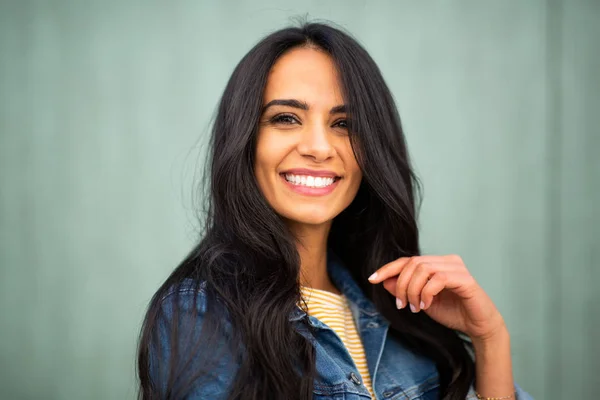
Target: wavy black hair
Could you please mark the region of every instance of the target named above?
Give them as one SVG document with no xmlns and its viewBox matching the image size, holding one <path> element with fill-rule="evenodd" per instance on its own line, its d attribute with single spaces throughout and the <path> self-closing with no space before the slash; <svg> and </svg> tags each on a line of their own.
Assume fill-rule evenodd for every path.
<svg viewBox="0 0 600 400">
<path fill-rule="evenodd" d="M 352 36 L 330 23 L 303 22 L 298 25 L 279 30 L 266 36 L 245 55 L 233 71 L 219 104 L 210 140 L 211 152 L 205 172 L 206 214 L 200 240 L 154 295 L 148 309 L 140 336 L 138 354 L 139 398 L 181 398 L 207 380 L 218 379 L 218 372 L 236 363 L 234 377 L 229 386 L 229 399 L 311 399 L 315 374 L 315 351 L 309 341 L 294 330 L 288 317 L 301 299 L 299 285 L 300 260 L 294 236 L 261 194 L 254 173 L 255 148 L 264 90 L 271 67 L 285 52 L 298 47 L 312 47 L 327 52 L 337 67 L 347 110 L 351 144 L 364 177 L 354 201 L 333 220 L 327 244 L 341 259 L 367 296 L 391 324 L 389 334 L 395 336 L 413 351 L 434 360 L 439 373 L 441 399 L 464 399 L 474 378 L 474 364 L 466 343 L 456 332 L 437 323 L 425 314 L 396 309 L 394 297 L 380 285 L 370 285 L 366 277 L 395 258 L 420 255 L 417 221 L 419 183 L 411 167 L 405 139 L 395 102 L 376 63 Z M 177 299 L 181 292 L 199 290 L 201 286 L 206 295 L 206 303 L 183 309 Z M 170 337 L 169 351 L 158 351 L 160 334 Z M 202 314 L 201 328 L 193 322 Z"/>
</svg>

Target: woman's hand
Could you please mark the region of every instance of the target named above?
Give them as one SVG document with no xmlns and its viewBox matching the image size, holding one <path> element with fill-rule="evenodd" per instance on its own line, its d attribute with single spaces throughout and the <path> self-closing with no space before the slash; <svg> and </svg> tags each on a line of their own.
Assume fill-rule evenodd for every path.
<svg viewBox="0 0 600 400">
<path fill-rule="evenodd" d="M 368 280 L 374 284 L 383 282 L 384 288 L 398 299 L 396 303 L 398 308 L 409 306 L 412 312 L 418 312 L 422 310 L 433 319 L 446 327 L 460 331 L 468 335 L 473 342 L 487 342 L 506 332 L 506 328 L 503 318 L 489 297 L 478 284 L 468 271 L 462 259 L 455 254 L 445 256 L 426 256 L 402 257 L 385 265 L 375 272 Z"/>
</svg>

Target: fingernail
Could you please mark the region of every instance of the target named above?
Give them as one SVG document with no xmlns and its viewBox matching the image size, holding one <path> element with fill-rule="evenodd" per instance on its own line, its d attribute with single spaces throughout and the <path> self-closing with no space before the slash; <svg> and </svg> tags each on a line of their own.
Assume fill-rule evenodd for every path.
<svg viewBox="0 0 600 400">
<path fill-rule="evenodd" d="M 403 304 L 401 300 L 402 299 L 396 298 L 396 306 L 399 310 L 400 309 L 403 307 Z"/>
<path fill-rule="evenodd" d="M 410 308 L 413 313 L 417 312 L 416 311 L 416 309 L 414 305 L 410 304 Z"/>
<path fill-rule="evenodd" d="M 424 309 L 425 308 L 425 304 L 422 300 L 420 303 L 420 309 Z"/>
<path fill-rule="evenodd" d="M 370 276 L 369 276 L 368 280 L 370 281 L 376 279 L 378 275 L 378 273 L 376 272 L 374 273 Z"/>
</svg>

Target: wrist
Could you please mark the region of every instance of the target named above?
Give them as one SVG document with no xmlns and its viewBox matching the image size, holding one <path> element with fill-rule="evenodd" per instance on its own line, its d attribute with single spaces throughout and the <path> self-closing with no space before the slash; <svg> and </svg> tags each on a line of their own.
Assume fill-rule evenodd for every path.
<svg viewBox="0 0 600 400">
<path fill-rule="evenodd" d="M 475 350 L 493 349 L 510 343 L 510 335 L 506 325 L 503 323 L 496 328 L 488 333 L 487 334 L 475 337 L 470 337 L 472 343 Z"/>
<path fill-rule="evenodd" d="M 475 357 L 475 366 L 476 370 L 475 389 L 481 398 L 512 398 L 507 396 L 514 394 L 514 384 L 512 374 L 512 364 L 510 350 L 510 338 L 507 329 L 500 329 L 493 335 L 472 340 Z"/>
<path fill-rule="evenodd" d="M 510 358 L 510 338 L 507 328 L 501 331 L 498 331 L 495 335 L 484 338 L 480 338 L 472 339 L 473 350 L 474 350 L 476 362 L 480 363 L 484 362 L 485 363 L 491 362 L 508 357 Z"/>
</svg>

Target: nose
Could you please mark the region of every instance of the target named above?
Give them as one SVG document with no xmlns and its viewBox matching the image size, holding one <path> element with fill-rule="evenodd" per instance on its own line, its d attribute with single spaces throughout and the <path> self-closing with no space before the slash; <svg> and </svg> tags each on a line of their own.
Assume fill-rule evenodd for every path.
<svg viewBox="0 0 600 400">
<path fill-rule="evenodd" d="M 333 156 L 335 152 L 334 147 L 331 142 L 331 138 L 328 132 L 328 128 L 319 124 L 315 124 L 305 129 L 297 146 L 298 152 L 303 156 L 310 157 L 316 162 L 321 162 L 326 160 Z"/>
</svg>

